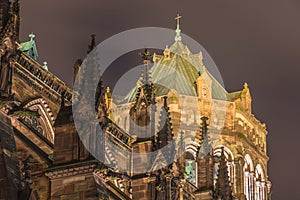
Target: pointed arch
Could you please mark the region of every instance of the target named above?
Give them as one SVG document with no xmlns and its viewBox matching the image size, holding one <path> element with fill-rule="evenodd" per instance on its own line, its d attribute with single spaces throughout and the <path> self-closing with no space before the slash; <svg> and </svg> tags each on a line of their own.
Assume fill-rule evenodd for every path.
<svg viewBox="0 0 300 200">
<path fill-rule="evenodd" d="M 214 150 L 214 155 L 216 156 L 220 156 L 222 151 L 222 148 L 224 148 L 224 153 L 227 160 L 228 161 L 230 162 L 234 160 L 234 156 L 231 150 L 226 146 L 222 145 L 219 145 L 215 147 Z"/>
<path fill-rule="evenodd" d="M 245 163 L 243 168 L 244 176 L 244 193 L 247 199 L 248 200 L 254 200 L 255 198 L 254 193 L 255 187 L 254 166 L 253 161 L 250 155 L 248 154 L 247 153 L 244 157 Z"/>
<path fill-rule="evenodd" d="M 23 107 L 27 108 L 31 110 L 37 110 L 40 116 L 41 117 L 37 118 L 25 117 L 25 122 L 33 128 L 33 129 L 53 143 L 54 141 L 54 131 L 53 126 L 55 121 L 53 113 L 47 102 L 42 98 L 38 98 L 30 101 Z"/>
<path fill-rule="evenodd" d="M 255 169 L 255 199 L 258 200 L 266 200 L 267 198 L 267 193 L 268 193 L 267 189 L 267 185 L 266 181 L 265 174 L 261 165 L 259 164 L 258 164 Z"/>
<path fill-rule="evenodd" d="M 245 166 L 250 168 L 246 170 L 250 171 L 248 172 L 253 172 L 254 171 L 254 167 L 253 160 L 252 160 L 250 155 L 248 154 L 247 153 L 244 157 L 245 161 Z"/>
<path fill-rule="evenodd" d="M 265 181 L 265 177 L 263 169 L 261 165 L 259 164 L 258 164 L 255 169 L 255 176 L 256 180 L 263 181 Z"/>
<path fill-rule="evenodd" d="M 187 175 L 187 180 L 194 185 L 197 186 L 198 182 L 198 175 L 197 177 L 198 171 L 198 165 L 196 161 L 197 154 L 198 148 L 200 145 L 197 143 L 193 141 L 191 141 L 186 143 L 185 154 L 185 162 L 186 168 L 185 166 L 185 171 Z"/>
<path fill-rule="evenodd" d="M 200 145 L 197 143 L 193 141 L 189 141 L 191 142 L 188 142 L 185 144 L 186 148 L 185 146 L 185 151 L 191 153 L 189 154 L 193 155 L 194 159 L 196 159 L 197 152 Z"/>
<path fill-rule="evenodd" d="M 214 157 L 218 158 L 221 156 L 222 150 L 223 148 L 224 150 L 224 154 L 226 158 L 228 170 L 229 179 L 231 183 L 231 185 L 234 185 L 235 181 L 235 170 L 234 159 L 234 155 L 233 153 L 227 146 L 223 145 L 219 145 L 213 148 L 215 149 L 213 151 Z M 214 184 L 216 183 L 218 176 L 217 177 L 217 172 L 219 168 L 219 162 L 215 162 L 214 167 Z"/>
</svg>

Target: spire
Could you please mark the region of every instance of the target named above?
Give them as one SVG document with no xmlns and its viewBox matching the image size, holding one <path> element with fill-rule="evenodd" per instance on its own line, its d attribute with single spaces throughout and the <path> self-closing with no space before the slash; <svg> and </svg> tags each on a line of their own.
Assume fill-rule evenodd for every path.
<svg viewBox="0 0 300 200">
<path fill-rule="evenodd" d="M 150 80 L 149 69 L 149 65 L 151 62 L 150 60 L 152 56 L 149 50 L 146 48 L 144 53 L 140 53 L 139 55 L 143 60 L 144 67 L 142 73 L 141 80 L 143 85 L 148 84 L 150 84 Z"/>
<path fill-rule="evenodd" d="M 144 65 L 143 68 L 141 76 L 138 82 L 138 90 L 136 94 L 136 103 L 135 107 L 137 105 L 137 101 L 141 98 L 143 98 L 144 99 L 147 106 L 151 105 L 150 104 L 154 105 L 156 103 L 155 100 L 154 85 L 151 81 L 150 73 L 148 68 L 151 61 L 150 60 L 152 56 L 150 53 L 151 52 L 147 49 L 146 48 L 144 53 L 139 53 L 139 55 L 143 60 Z"/>
<path fill-rule="evenodd" d="M 207 122 L 208 118 L 206 116 L 202 116 L 204 117 L 201 117 L 202 125 L 202 133 L 204 138 L 208 137 L 207 136 L 208 127 L 207 129 L 208 125 Z"/>
<path fill-rule="evenodd" d="M 178 151 L 179 149 L 179 153 L 186 151 L 185 150 L 184 135 L 184 131 L 181 130 L 180 133 L 179 147 Z"/>
<path fill-rule="evenodd" d="M 167 105 L 167 96 L 164 96 L 164 101 L 161 112 L 158 130 L 160 131 L 155 135 L 154 144 L 155 150 L 162 150 L 162 152 L 167 163 L 173 163 L 176 152 L 176 144 L 174 140 L 173 139 L 173 132 L 169 108 Z"/>
<path fill-rule="evenodd" d="M 179 174 L 180 178 L 184 178 L 185 174 L 185 148 L 184 137 L 184 133 L 181 129 L 180 133 L 180 137 L 178 151 L 178 155 L 177 155 L 179 158 L 178 162 L 179 164 Z"/>
<path fill-rule="evenodd" d="M 158 147 L 161 148 L 167 145 L 173 138 L 173 133 L 171 119 L 168 105 L 167 104 L 167 96 L 164 96 L 164 103 L 162 107 L 161 116 L 160 122 L 159 129 L 160 130 L 157 136 Z"/>
<path fill-rule="evenodd" d="M 95 99 L 96 105 L 95 103 L 95 108 L 97 111 L 101 103 L 104 104 L 105 104 L 104 95 L 105 92 L 103 83 L 102 78 L 103 77 L 100 77 L 96 90 Z"/>
<path fill-rule="evenodd" d="M 95 105 L 95 109 L 97 112 L 97 116 L 99 120 L 101 127 L 105 127 L 107 125 L 108 121 L 108 116 L 105 99 L 105 92 L 106 92 L 104 88 L 103 82 L 101 76 L 100 79 L 98 83 L 95 96 L 95 100 L 96 104 Z"/>
<path fill-rule="evenodd" d="M 180 32 L 181 34 L 180 25 L 180 19 L 183 17 L 179 15 L 179 12 L 175 18 L 176 21 L 177 19 L 177 25 L 176 34 L 175 41 L 178 42 L 176 41 L 181 41 L 181 37 Z"/>
<path fill-rule="evenodd" d="M 211 150 L 211 145 L 209 141 L 208 134 L 208 125 L 207 120 L 209 119 L 205 116 L 201 117 L 201 119 L 202 123 L 201 124 L 201 139 L 202 143 L 201 146 L 198 147 L 197 152 L 197 157 L 204 157 L 209 154 L 209 153 Z"/>
<path fill-rule="evenodd" d="M 220 200 L 218 199 L 227 200 L 233 200 L 232 191 L 228 174 L 228 170 L 226 158 L 224 152 L 224 148 L 222 148 L 220 159 L 219 167 L 218 172 L 218 176 L 214 193 L 214 200 Z"/>
</svg>

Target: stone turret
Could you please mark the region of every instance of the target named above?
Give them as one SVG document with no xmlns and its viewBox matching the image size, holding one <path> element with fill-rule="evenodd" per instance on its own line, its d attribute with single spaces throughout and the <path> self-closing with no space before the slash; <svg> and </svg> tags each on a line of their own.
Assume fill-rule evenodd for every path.
<svg viewBox="0 0 300 200">
<path fill-rule="evenodd" d="M 164 102 L 162 107 L 161 116 L 159 127 L 159 131 L 157 135 L 157 144 L 159 149 L 162 148 L 168 144 L 173 138 L 171 118 L 170 115 L 169 108 L 167 105 L 167 96 L 164 97 Z"/>
<path fill-rule="evenodd" d="M 209 143 L 208 136 L 208 121 L 207 123 L 208 118 L 206 117 L 202 117 L 201 120 L 202 122 L 201 127 L 202 141 L 201 148 L 199 147 L 197 154 L 198 154 L 196 159 L 197 161 L 197 165 L 198 169 L 197 172 L 198 182 L 197 187 L 198 187 L 195 193 L 196 200 L 200 199 L 207 200 L 211 200 L 212 198 L 211 193 L 212 195 L 213 189 L 213 171 L 214 161 L 211 149 L 211 144 Z M 207 167 L 202 167 L 205 166 Z"/>
<path fill-rule="evenodd" d="M 140 54 L 143 60 L 144 65 L 143 72 L 140 79 L 138 83 L 138 87 L 135 96 L 135 100 L 129 112 L 131 120 L 130 127 L 130 132 L 138 133 L 138 140 L 143 138 L 148 139 L 152 137 L 155 130 L 155 116 L 156 108 L 155 91 L 154 93 L 155 88 L 153 83 L 152 83 L 148 68 L 150 63 L 150 59 L 152 56 L 146 48 L 145 53 Z"/>
</svg>

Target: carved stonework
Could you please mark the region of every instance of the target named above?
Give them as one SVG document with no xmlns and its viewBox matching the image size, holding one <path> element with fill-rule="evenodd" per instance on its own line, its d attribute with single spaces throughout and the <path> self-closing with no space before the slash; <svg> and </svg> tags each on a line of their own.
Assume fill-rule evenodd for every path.
<svg viewBox="0 0 300 200">
<path fill-rule="evenodd" d="M 12 68 L 10 60 L 13 49 L 13 47 L 12 42 L 10 37 L 7 37 L 3 39 L 3 40 L 0 47 L 0 53 L 1 59 L 0 64 L 0 91 L 2 95 L 6 96 L 10 94 L 11 92 L 12 71 Z"/>
</svg>

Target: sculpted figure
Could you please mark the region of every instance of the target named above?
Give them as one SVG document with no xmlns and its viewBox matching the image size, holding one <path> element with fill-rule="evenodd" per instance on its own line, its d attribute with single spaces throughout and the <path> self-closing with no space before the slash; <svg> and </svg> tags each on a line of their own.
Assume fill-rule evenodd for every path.
<svg viewBox="0 0 300 200">
<path fill-rule="evenodd" d="M 13 45 L 11 40 L 9 36 L 5 38 L 4 38 L 1 45 L 0 46 L 0 70 L 0 94 L 3 95 L 8 95 L 10 94 L 11 80 L 12 71 L 10 63 L 10 58 L 13 51 Z"/>
</svg>

